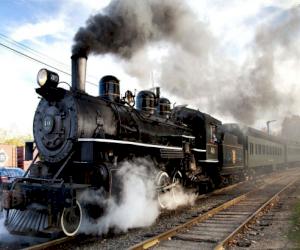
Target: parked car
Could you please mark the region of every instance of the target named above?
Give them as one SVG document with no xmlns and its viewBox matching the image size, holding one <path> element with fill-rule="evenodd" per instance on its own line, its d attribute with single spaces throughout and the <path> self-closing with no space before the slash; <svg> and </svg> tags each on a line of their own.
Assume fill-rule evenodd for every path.
<svg viewBox="0 0 300 250">
<path fill-rule="evenodd" d="M 2 193 L 2 185 L 5 183 L 9 183 L 11 182 L 18 177 L 22 177 L 24 175 L 25 171 L 22 169 L 14 167 L 0 167 L 0 218 L 3 216 L 2 213 L 1 199 Z"/>
<path fill-rule="evenodd" d="M 18 168 L 0 167 L 0 186 L 4 183 L 12 182 L 15 178 L 24 176 L 25 171 L 22 169 Z"/>
</svg>

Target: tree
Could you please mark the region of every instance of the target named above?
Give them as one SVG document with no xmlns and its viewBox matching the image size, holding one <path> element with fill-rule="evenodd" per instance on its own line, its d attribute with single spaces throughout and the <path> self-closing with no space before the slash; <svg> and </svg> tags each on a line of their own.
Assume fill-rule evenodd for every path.
<svg viewBox="0 0 300 250">
<path fill-rule="evenodd" d="M 4 129 L 0 129 L 0 144 L 6 144 L 18 146 L 24 146 L 25 142 L 28 141 L 32 141 L 33 139 L 32 135 L 28 134 L 24 135 L 17 135 Z"/>
</svg>

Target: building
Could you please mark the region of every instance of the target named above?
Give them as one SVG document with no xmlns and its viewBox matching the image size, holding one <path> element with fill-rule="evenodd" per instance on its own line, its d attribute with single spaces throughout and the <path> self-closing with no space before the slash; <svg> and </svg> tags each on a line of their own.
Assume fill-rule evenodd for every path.
<svg viewBox="0 0 300 250">
<path fill-rule="evenodd" d="M 2 144 L 0 144 L 0 166 L 3 167 L 18 167 L 23 169 L 24 167 L 24 148 L 23 146 L 19 147 L 14 145 Z"/>
</svg>

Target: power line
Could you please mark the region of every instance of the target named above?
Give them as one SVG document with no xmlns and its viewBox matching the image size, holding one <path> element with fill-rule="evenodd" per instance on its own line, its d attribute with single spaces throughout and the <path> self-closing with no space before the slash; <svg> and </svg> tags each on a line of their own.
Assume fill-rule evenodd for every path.
<svg viewBox="0 0 300 250">
<path fill-rule="evenodd" d="M 0 37 L 7 42 L 8 42 L 15 45 L 16 46 L 22 49 L 24 49 L 32 53 L 33 52 L 38 56 L 43 56 L 41 57 L 47 58 L 67 68 L 69 68 L 69 65 L 66 64 L 57 60 L 57 59 L 51 57 L 45 54 L 30 47 L 11 38 L 1 33 L 0 32 Z"/>
<path fill-rule="evenodd" d="M 13 52 L 26 58 L 34 61 L 51 68 L 55 70 L 70 76 L 72 75 L 70 73 L 60 69 L 56 67 L 44 62 L 33 57 L 26 54 L 8 46 L 0 42 L 0 46 L 1 46 Z M 88 83 L 94 86 L 98 87 L 98 85 L 89 81 L 85 81 Z"/>
<path fill-rule="evenodd" d="M 70 70 L 70 66 L 66 64 L 39 51 L 34 49 L 29 46 L 26 45 L 11 38 L 4 34 L 0 33 L 0 40 L 1 38 L 4 40 L 9 43 L 22 49 L 24 49 L 31 53 L 37 55 L 35 56 L 43 57 L 43 59 L 49 59 L 56 63 L 57 63 L 66 68 L 68 69 L 66 70 Z M 98 78 L 92 75 L 86 75 L 89 77 L 95 79 L 97 79 Z"/>
</svg>

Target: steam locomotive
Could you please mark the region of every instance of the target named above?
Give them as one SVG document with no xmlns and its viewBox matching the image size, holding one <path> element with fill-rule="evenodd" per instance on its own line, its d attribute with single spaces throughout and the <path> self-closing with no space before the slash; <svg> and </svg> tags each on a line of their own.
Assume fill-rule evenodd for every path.
<svg viewBox="0 0 300 250">
<path fill-rule="evenodd" d="M 115 76 L 104 76 L 99 83 L 99 96 L 95 97 L 85 93 L 85 79 L 87 58 L 85 54 L 72 55 L 72 85 L 70 91 L 59 87 L 59 77 L 56 73 L 43 69 L 39 71 L 37 78 L 40 87 L 35 90 L 42 97 L 35 113 L 33 125 L 34 140 L 38 153 L 33 157 L 33 143 L 26 144 L 26 158 L 34 160 L 23 178 L 16 179 L 13 183 L 3 186 L 2 205 L 6 212 L 6 227 L 13 233 L 39 233 L 44 234 L 62 231 L 69 236 L 75 235 L 79 230 L 82 220 L 84 208 L 77 199 L 81 192 L 88 189 L 94 190 L 103 189 L 107 196 L 114 195 L 119 186 L 116 174 L 121 162 L 139 157 L 148 157 L 159 170 L 156 179 L 158 198 L 163 191 L 171 189 L 179 183 L 187 187 L 195 188 L 202 193 L 221 184 L 244 178 L 251 170 L 263 166 L 282 166 L 287 162 L 286 153 L 287 143 L 249 128 L 243 129 L 235 124 L 222 125 L 220 121 L 205 113 L 183 106 L 177 106 L 172 109 L 170 100 L 160 96 L 159 87 L 153 91 L 145 90 L 138 93 L 136 97 L 129 90 L 122 99 L 120 93 L 120 82 Z M 264 152 L 274 152 L 274 154 L 267 154 L 268 158 L 254 163 L 255 158 L 253 148 L 258 142 L 265 145 L 270 144 Z M 300 145 L 295 145 L 296 150 L 300 150 Z M 159 204 L 164 207 L 163 201 Z"/>
</svg>

